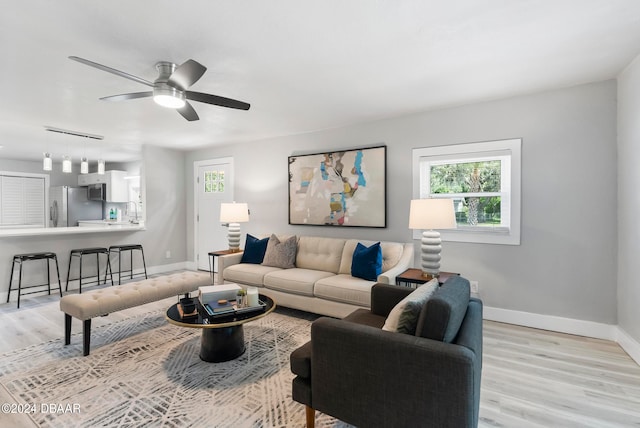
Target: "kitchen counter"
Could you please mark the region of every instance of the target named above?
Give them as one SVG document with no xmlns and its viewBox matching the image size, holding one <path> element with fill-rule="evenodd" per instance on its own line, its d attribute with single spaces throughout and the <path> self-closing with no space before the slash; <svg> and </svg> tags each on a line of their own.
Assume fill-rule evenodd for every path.
<svg viewBox="0 0 640 428">
<path fill-rule="evenodd" d="M 79 220 L 78 222 L 80 227 L 107 227 L 120 226 L 135 225 L 127 221 L 103 220 Z"/>
<path fill-rule="evenodd" d="M 0 230 L 0 238 L 5 237 L 35 236 L 56 235 L 82 234 L 91 233 L 129 232 L 146 230 L 144 223 L 136 224 L 131 224 L 127 222 L 114 222 L 109 222 L 109 225 L 96 224 L 83 227 L 78 226 L 74 227 L 60 227 L 38 228 L 10 229 Z M 104 221 L 99 222 L 104 223 Z"/>
</svg>

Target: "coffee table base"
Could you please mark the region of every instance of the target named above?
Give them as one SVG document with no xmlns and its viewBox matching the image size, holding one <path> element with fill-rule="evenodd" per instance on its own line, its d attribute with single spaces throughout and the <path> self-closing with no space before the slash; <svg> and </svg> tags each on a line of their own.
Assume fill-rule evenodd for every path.
<svg viewBox="0 0 640 428">
<path fill-rule="evenodd" d="M 232 360 L 242 355 L 245 351 L 243 324 L 233 326 L 221 328 L 204 328 L 202 332 L 200 355 L 200 359 L 206 362 L 222 362 Z"/>
</svg>

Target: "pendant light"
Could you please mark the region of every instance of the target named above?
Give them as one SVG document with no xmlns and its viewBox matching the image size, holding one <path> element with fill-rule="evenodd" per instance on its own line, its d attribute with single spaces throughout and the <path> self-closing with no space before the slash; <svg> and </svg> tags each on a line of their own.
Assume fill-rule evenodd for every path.
<svg viewBox="0 0 640 428">
<path fill-rule="evenodd" d="M 105 174 L 105 161 L 101 159 L 99 159 L 98 162 L 98 174 L 103 175 Z"/>
<path fill-rule="evenodd" d="M 72 165 L 70 157 L 65 155 L 66 156 L 63 156 L 62 168 L 62 172 L 65 173 L 71 173 L 72 171 Z"/>
<path fill-rule="evenodd" d="M 44 154 L 43 163 L 43 170 L 46 171 L 51 171 L 52 169 L 52 161 L 51 156 L 49 152 L 45 152 Z"/>
<path fill-rule="evenodd" d="M 81 158 L 81 168 L 80 173 L 83 174 L 88 174 L 88 161 L 86 155 L 86 143 L 83 143 L 83 155 Z"/>
</svg>

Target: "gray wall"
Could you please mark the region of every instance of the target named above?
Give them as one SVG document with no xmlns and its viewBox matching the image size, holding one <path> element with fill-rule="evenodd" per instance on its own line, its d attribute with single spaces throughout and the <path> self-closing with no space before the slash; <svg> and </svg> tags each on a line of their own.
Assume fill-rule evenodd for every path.
<svg viewBox="0 0 640 428">
<path fill-rule="evenodd" d="M 148 252 L 154 266 L 176 263 L 181 263 L 187 260 L 186 245 L 186 212 L 184 152 L 146 145 L 143 149 L 143 173 L 145 180 L 146 206 L 144 210 L 146 217 L 146 226 L 147 230 L 144 234 L 145 242 L 145 256 Z M 165 258 L 166 251 L 171 251 L 171 258 Z"/>
<path fill-rule="evenodd" d="M 147 267 L 162 269 L 162 265 L 182 263 L 186 260 L 185 237 L 185 197 L 183 189 L 185 188 L 184 154 L 178 151 L 154 147 L 145 147 L 143 154 L 142 172 L 145 177 L 146 187 L 146 230 L 137 232 L 90 233 L 79 235 L 38 236 L 24 237 L 8 237 L 0 238 L 0 298 L 5 300 L 10 275 L 12 255 L 16 254 L 43 251 L 55 251 L 58 256 L 62 279 L 66 278 L 67 266 L 70 250 L 75 248 L 96 247 L 107 247 L 114 244 L 141 243 L 144 247 Z M 165 258 L 166 249 L 171 251 L 171 259 Z M 12 293 L 12 302 L 15 301 L 15 293 Z M 44 271 L 42 267 L 35 268 Z"/>
<path fill-rule="evenodd" d="M 0 171 L 17 172 L 44 174 L 49 174 L 49 186 L 77 186 L 78 182 L 78 176 L 80 168 L 79 165 L 73 165 L 73 173 L 70 174 L 61 172 L 61 162 L 54 162 L 52 171 L 47 172 L 42 170 L 42 161 L 28 161 L 8 159 L 0 159 Z"/>
<path fill-rule="evenodd" d="M 412 191 L 411 148 L 512 138 L 523 138 L 522 195 L 522 244 L 518 246 L 455 243 L 447 242 L 443 245 L 442 270 L 455 271 L 480 282 L 480 295 L 488 306 L 611 324 L 616 324 L 616 225 L 614 220 L 616 199 L 616 81 L 608 81 L 556 91 L 430 112 L 325 131 L 240 144 L 234 144 L 186 153 L 185 176 L 191 182 L 194 161 L 233 156 L 235 164 L 235 200 L 250 203 L 251 221 L 242 225 L 243 232 L 258 234 L 277 232 L 410 242 L 412 238 L 408 225 L 408 212 Z M 287 212 L 287 155 L 377 145 L 382 143 L 388 145 L 388 225 L 386 229 L 341 228 L 289 226 Z M 193 185 L 186 185 L 187 218 L 193 218 Z M 187 253 L 189 260 L 193 260 L 193 229 L 190 221 L 187 226 Z M 416 258 L 419 254 L 419 244 L 416 240 Z"/>
<path fill-rule="evenodd" d="M 640 58 L 639 55 L 619 77 L 618 104 L 618 236 L 618 318 L 619 326 L 638 342 L 640 342 L 640 288 L 636 270 L 640 248 L 640 225 L 639 221 L 640 203 L 640 194 L 638 186 L 640 179 Z"/>
</svg>

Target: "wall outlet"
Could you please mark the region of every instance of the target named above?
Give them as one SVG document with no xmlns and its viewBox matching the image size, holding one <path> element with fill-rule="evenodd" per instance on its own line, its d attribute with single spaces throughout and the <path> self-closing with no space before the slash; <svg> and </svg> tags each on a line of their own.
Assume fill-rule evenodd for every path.
<svg viewBox="0 0 640 428">
<path fill-rule="evenodd" d="M 473 293 L 477 294 L 479 291 L 479 285 L 478 281 L 470 281 L 470 289 L 471 293 Z"/>
<path fill-rule="evenodd" d="M 166 259 L 170 259 L 171 258 L 171 254 L 170 250 L 167 250 L 165 256 Z"/>
</svg>

